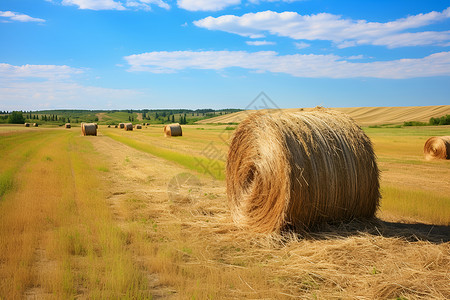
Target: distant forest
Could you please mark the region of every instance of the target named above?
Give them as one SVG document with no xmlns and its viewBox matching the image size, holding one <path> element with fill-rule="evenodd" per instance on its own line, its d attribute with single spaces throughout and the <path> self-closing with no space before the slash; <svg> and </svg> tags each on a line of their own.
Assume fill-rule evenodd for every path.
<svg viewBox="0 0 450 300">
<path fill-rule="evenodd" d="M 40 124 L 59 125 L 67 123 L 96 122 L 100 124 L 113 125 L 123 122 L 158 124 L 174 123 L 187 124 L 192 124 L 198 121 L 218 116 L 241 111 L 240 109 L 223 109 L 219 110 L 209 109 L 198 109 L 194 110 L 186 109 L 150 109 L 132 110 L 52 110 L 30 111 L 16 111 L 12 112 L 6 111 L 0 111 L 0 123 L 15 123 L 22 124 L 27 122 Z"/>
</svg>

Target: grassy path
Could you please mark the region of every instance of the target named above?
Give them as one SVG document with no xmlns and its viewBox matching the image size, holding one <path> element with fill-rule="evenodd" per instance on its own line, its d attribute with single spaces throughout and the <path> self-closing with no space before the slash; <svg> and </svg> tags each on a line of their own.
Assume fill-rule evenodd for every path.
<svg viewBox="0 0 450 300">
<path fill-rule="evenodd" d="M 73 298 L 79 296 L 90 298 L 129 298 L 150 297 L 144 274 L 138 269 L 127 247 L 127 237 L 115 224 L 105 200 L 103 186 L 98 175 L 103 165 L 101 158 L 93 149 L 89 139 L 81 137 L 73 131 L 54 130 L 45 134 L 33 133 L 14 136 L 0 137 L 0 142 L 4 155 L 2 162 L 2 175 L 6 173 L 15 184 L 3 185 L 4 195 L 0 205 L 0 299 L 15 299 L 25 297 L 38 297 Z"/>
<path fill-rule="evenodd" d="M 216 179 L 223 180 L 225 179 L 225 165 L 224 161 L 214 159 L 214 160 L 204 156 L 190 154 L 179 151 L 162 148 L 150 142 L 144 142 L 132 137 L 127 137 L 107 130 L 104 134 L 109 137 L 115 140 L 133 148 L 159 157 L 167 160 L 172 161 L 197 172 L 210 175 Z"/>
</svg>

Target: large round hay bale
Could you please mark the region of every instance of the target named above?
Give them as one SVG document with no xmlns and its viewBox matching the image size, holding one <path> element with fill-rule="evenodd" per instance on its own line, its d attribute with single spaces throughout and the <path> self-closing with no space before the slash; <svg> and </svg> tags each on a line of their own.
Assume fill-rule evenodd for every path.
<svg viewBox="0 0 450 300">
<path fill-rule="evenodd" d="M 25 127 L 30 127 L 30 123 L 24 123 Z"/>
<path fill-rule="evenodd" d="M 124 129 L 125 125 L 125 123 L 119 123 L 119 127 L 120 129 Z"/>
<path fill-rule="evenodd" d="M 37 123 L 33 123 L 33 127 L 38 127 L 38 124 Z"/>
<path fill-rule="evenodd" d="M 97 136 L 97 129 L 96 124 L 92 123 L 82 123 L 82 132 L 84 136 L 92 135 L 93 136 Z"/>
<path fill-rule="evenodd" d="M 175 123 L 173 124 L 169 124 L 164 126 L 164 135 L 165 137 L 172 136 L 182 136 L 182 129 L 180 124 L 179 123 Z"/>
<path fill-rule="evenodd" d="M 115 125 L 114 128 L 118 128 L 118 125 Z"/>
<path fill-rule="evenodd" d="M 439 137 L 432 137 L 427 140 L 424 146 L 424 151 L 425 159 L 429 160 L 436 159 L 450 159 L 450 136 L 443 136 Z"/>
<path fill-rule="evenodd" d="M 133 124 L 131 123 L 127 123 L 124 125 L 124 129 L 127 131 L 132 131 L 133 129 Z"/>
<path fill-rule="evenodd" d="M 138 124 L 136 125 L 136 129 L 142 129 L 142 125 Z"/>
<path fill-rule="evenodd" d="M 260 232 L 277 232 L 287 229 L 300 230 L 307 229 L 324 222 L 337 222 L 360 218 L 372 218 L 379 205 L 379 172 L 371 142 L 358 125 L 347 116 L 341 113 L 324 109 L 317 109 L 312 112 L 273 114 L 256 113 L 251 115 L 238 126 L 235 132 L 229 149 L 226 170 L 227 193 L 233 219 L 239 225 Z"/>
<path fill-rule="evenodd" d="M 71 128 L 71 124 L 70 123 L 66 123 L 65 126 L 65 128 Z"/>
</svg>

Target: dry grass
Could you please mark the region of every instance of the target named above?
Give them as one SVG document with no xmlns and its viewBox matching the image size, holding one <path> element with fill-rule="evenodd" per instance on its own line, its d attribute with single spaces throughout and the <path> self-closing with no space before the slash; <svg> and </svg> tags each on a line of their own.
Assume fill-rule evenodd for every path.
<svg viewBox="0 0 450 300">
<path fill-rule="evenodd" d="M 89 298 L 124 298 L 129 292 L 136 296 L 146 297 L 150 295 L 146 288 L 146 281 L 142 273 L 136 266 L 126 248 L 127 238 L 112 222 L 111 214 L 105 202 L 101 186 L 95 171 L 97 157 L 93 157 L 90 144 L 74 137 L 74 131 L 52 135 L 45 143 L 33 148 L 32 143 L 19 145 L 34 150 L 24 160 L 18 156 L 18 164 L 22 166 L 16 176 L 18 180 L 16 189 L 7 193 L 0 206 L 0 297 L 11 299 L 26 297 L 41 297 L 72 298 L 78 295 Z"/>
<path fill-rule="evenodd" d="M 0 297 L 5 299 L 24 298 L 119 298 L 230 299 L 236 298 L 265 299 L 396 299 L 450 299 L 449 279 L 450 247 L 448 226 L 399 223 L 395 216 L 388 222 L 338 224 L 300 235 L 286 233 L 268 235 L 248 233 L 233 226 L 227 202 L 224 182 L 194 172 L 201 184 L 180 186 L 176 198 L 171 198 L 167 185 L 176 174 L 190 172 L 183 166 L 130 147 L 101 135 L 94 139 L 81 138 L 75 130 L 45 130 L 37 132 L 29 132 L 0 135 L 0 148 L 5 158 L 0 162 L 0 171 L 12 170 L 13 188 L 8 190 L 0 204 Z M 388 143 L 384 134 L 375 138 L 375 149 L 383 158 L 382 167 L 387 174 L 399 174 L 418 187 L 426 185 L 430 194 L 448 187 L 420 174 L 421 186 L 415 181 L 414 170 L 421 168 L 431 173 L 436 169 L 449 178 L 448 164 L 423 162 L 422 150 L 424 138 L 417 138 L 407 157 L 402 157 L 402 151 L 387 147 Z M 132 134 L 139 147 L 159 141 L 157 150 L 176 149 L 182 154 L 201 153 L 204 146 L 219 139 L 220 130 L 201 130 L 192 129 L 193 139 L 164 139 L 158 129 L 144 129 Z M 394 178 L 383 175 L 382 186 L 393 182 Z M 399 173 L 405 166 L 409 168 L 405 174 Z M 117 131 L 120 136 L 127 132 Z M 396 161 L 388 162 L 389 156 Z M 415 148 L 420 149 L 416 157 Z"/>
</svg>

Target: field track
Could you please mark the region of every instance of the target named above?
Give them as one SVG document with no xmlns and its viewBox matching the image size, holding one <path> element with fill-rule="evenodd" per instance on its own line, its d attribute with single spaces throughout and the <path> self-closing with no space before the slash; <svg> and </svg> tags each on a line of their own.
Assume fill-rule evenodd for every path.
<svg viewBox="0 0 450 300">
<path fill-rule="evenodd" d="M 134 298 L 212 299 L 235 298 L 282 299 L 302 298 L 387 299 L 402 297 L 409 299 L 449 299 L 450 293 L 448 267 L 450 263 L 449 200 L 450 162 L 425 162 L 420 149 L 430 132 L 437 135 L 449 132 L 450 127 L 365 129 L 374 142 L 382 174 L 383 201 L 378 222 L 339 224 L 301 235 L 270 236 L 253 234 L 239 230 L 232 224 L 226 198 L 223 168 L 230 130 L 223 126 L 185 126 L 181 138 L 164 138 L 160 127 L 154 126 L 131 132 L 100 126 L 98 137 L 81 137 L 79 127 L 50 129 L 0 128 L 0 150 L 2 154 L 0 192 L 0 298 Z M 399 204 L 403 199 L 412 203 L 412 207 Z M 430 214 L 424 213 L 426 206 L 433 206 Z"/>
</svg>

